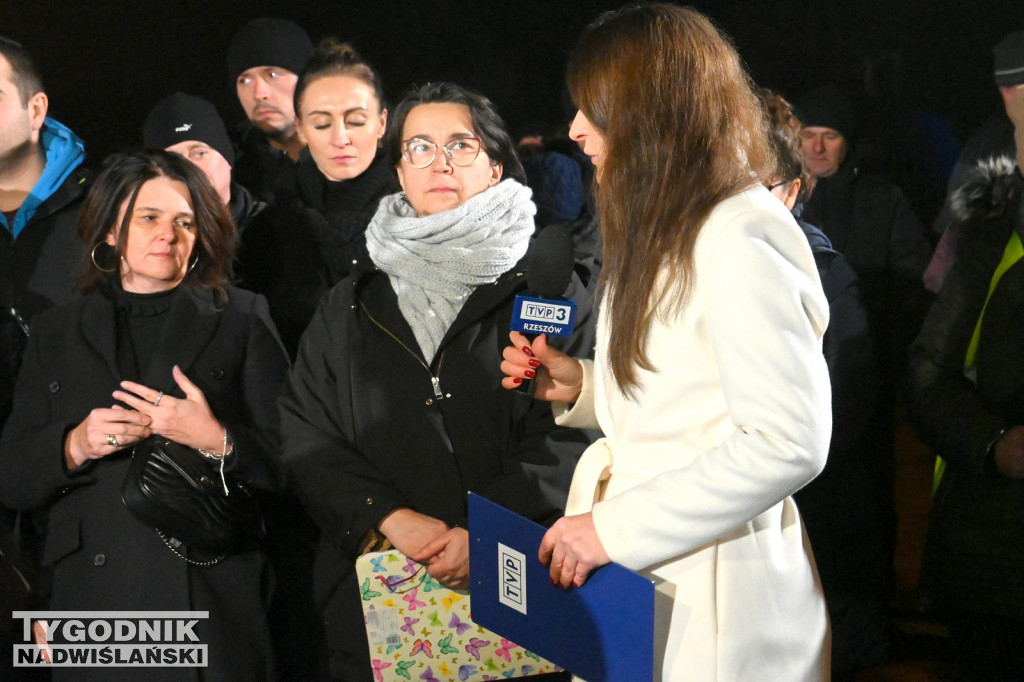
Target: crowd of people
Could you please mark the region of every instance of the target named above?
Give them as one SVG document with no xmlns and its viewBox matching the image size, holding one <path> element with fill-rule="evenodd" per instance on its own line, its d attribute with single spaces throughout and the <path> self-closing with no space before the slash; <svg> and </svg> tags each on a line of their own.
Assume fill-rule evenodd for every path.
<svg viewBox="0 0 1024 682">
<path fill-rule="evenodd" d="M 787 97 L 753 84 L 729 38 L 695 9 L 646 3 L 601 15 L 583 31 L 569 59 L 567 88 L 576 112 L 572 120 L 516 138 L 486 95 L 449 81 L 416 85 L 391 107 L 378 71 L 353 46 L 328 37 L 315 44 L 303 28 L 286 19 L 255 18 L 232 36 L 224 62 L 247 120 L 232 132 L 209 100 L 176 91 L 154 102 L 133 145 L 97 164 L 75 133 L 48 116 L 48 95 L 28 47 L 0 35 L 0 591 L 4 611 L 209 611 L 196 633 L 209 647 L 208 667 L 147 669 L 153 679 L 374 679 L 354 561 L 366 552 L 394 548 L 451 589 L 469 589 L 467 490 L 485 496 L 549 528 L 537 553 L 555 586 L 573 590 L 612 560 L 650 577 L 673 595 L 656 650 L 660 680 L 844 680 L 888 660 L 896 526 L 894 478 L 896 418 L 902 408 L 939 459 L 920 589 L 922 604 L 948 624 L 956 660 L 970 679 L 1024 679 L 1024 593 L 1017 577 L 1024 566 L 1024 368 L 1017 362 L 1024 270 L 1024 30 L 1011 33 L 993 49 L 995 82 L 1006 106 L 964 147 L 931 232 L 899 186 L 868 168 L 849 94 L 829 84 Z M 156 529 L 121 498 L 139 447 L 156 436 L 184 445 L 227 491 L 229 479 L 257 498 L 263 519 L 222 552 Z M 578 305 L 575 328 L 566 339 L 509 332 L 514 303 L 544 255 L 535 238 L 548 228 L 571 232 L 576 255 L 564 294 Z M 136 679 L 137 669 L 55 667 L 52 679 Z M 0 677 L 45 679 L 38 669 L 10 669 L 7 656 Z M 21 635 L 4 624 L 5 645 Z"/>
</svg>

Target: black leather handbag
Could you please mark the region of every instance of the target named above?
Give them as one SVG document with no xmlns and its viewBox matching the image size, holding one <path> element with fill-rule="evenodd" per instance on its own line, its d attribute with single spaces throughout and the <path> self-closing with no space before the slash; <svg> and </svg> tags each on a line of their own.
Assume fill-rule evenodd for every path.
<svg viewBox="0 0 1024 682">
<path fill-rule="evenodd" d="M 257 537 L 262 524 L 258 503 L 250 486 L 235 476 L 214 471 L 210 461 L 188 446 L 155 435 L 145 439 L 134 446 L 130 465 L 121 492 L 123 502 L 136 517 L 157 529 L 167 546 L 182 558 L 187 558 L 177 551 L 180 544 L 220 556 L 215 561 L 189 563 L 212 564 L 238 548 L 247 538 Z"/>
</svg>

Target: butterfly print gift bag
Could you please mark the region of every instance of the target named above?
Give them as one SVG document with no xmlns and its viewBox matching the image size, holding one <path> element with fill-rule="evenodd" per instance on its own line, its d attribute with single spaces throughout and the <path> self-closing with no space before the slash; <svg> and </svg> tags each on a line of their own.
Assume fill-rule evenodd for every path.
<svg viewBox="0 0 1024 682">
<path fill-rule="evenodd" d="M 447 589 L 428 574 L 425 567 L 396 550 L 363 554 L 356 562 L 374 677 L 377 682 L 470 682 L 505 679 L 556 672 L 562 668 L 472 622 L 469 591 Z"/>
</svg>

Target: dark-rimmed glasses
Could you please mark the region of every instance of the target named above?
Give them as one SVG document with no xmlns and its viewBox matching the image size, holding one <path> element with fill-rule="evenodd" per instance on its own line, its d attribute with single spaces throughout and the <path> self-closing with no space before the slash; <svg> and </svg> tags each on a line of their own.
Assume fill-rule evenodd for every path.
<svg viewBox="0 0 1024 682">
<path fill-rule="evenodd" d="M 402 156 L 415 168 L 425 168 L 433 164 L 438 148 L 442 148 L 449 162 L 453 165 L 463 167 L 471 165 L 476 159 L 481 150 L 480 138 L 472 137 L 456 138 L 443 145 L 438 145 L 432 141 L 419 138 L 412 138 L 402 142 Z"/>
<path fill-rule="evenodd" d="M 769 191 L 773 191 L 774 189 L 790 183 L 793 179 L 784 179 L 777 182 L 770 184 L 766 184 L 765 186 Z"/>
</svg>

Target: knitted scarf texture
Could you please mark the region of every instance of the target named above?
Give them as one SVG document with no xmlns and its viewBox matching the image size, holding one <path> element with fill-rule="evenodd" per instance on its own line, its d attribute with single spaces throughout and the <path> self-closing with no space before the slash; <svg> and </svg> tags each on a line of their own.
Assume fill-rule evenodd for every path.
<svg viewBox="0 0 1024 682">
<path fill-rule="evenodd" d="M 384 196 L 366 231 L 367 245 L 371 260 L 388 275 L 396 293 L 400 310 L 412 329 L 423 354 L 428 361 L 433 358 L 444 336 L 475 287 L 492 282 L 515 265 L 525 254 L 534 229 L 535 206 L 531 200 L 531 190 L 509 178 L 470 198 L 454 209 L 427 216 L 419 217 L 401 193 Z"/>
</svg>

